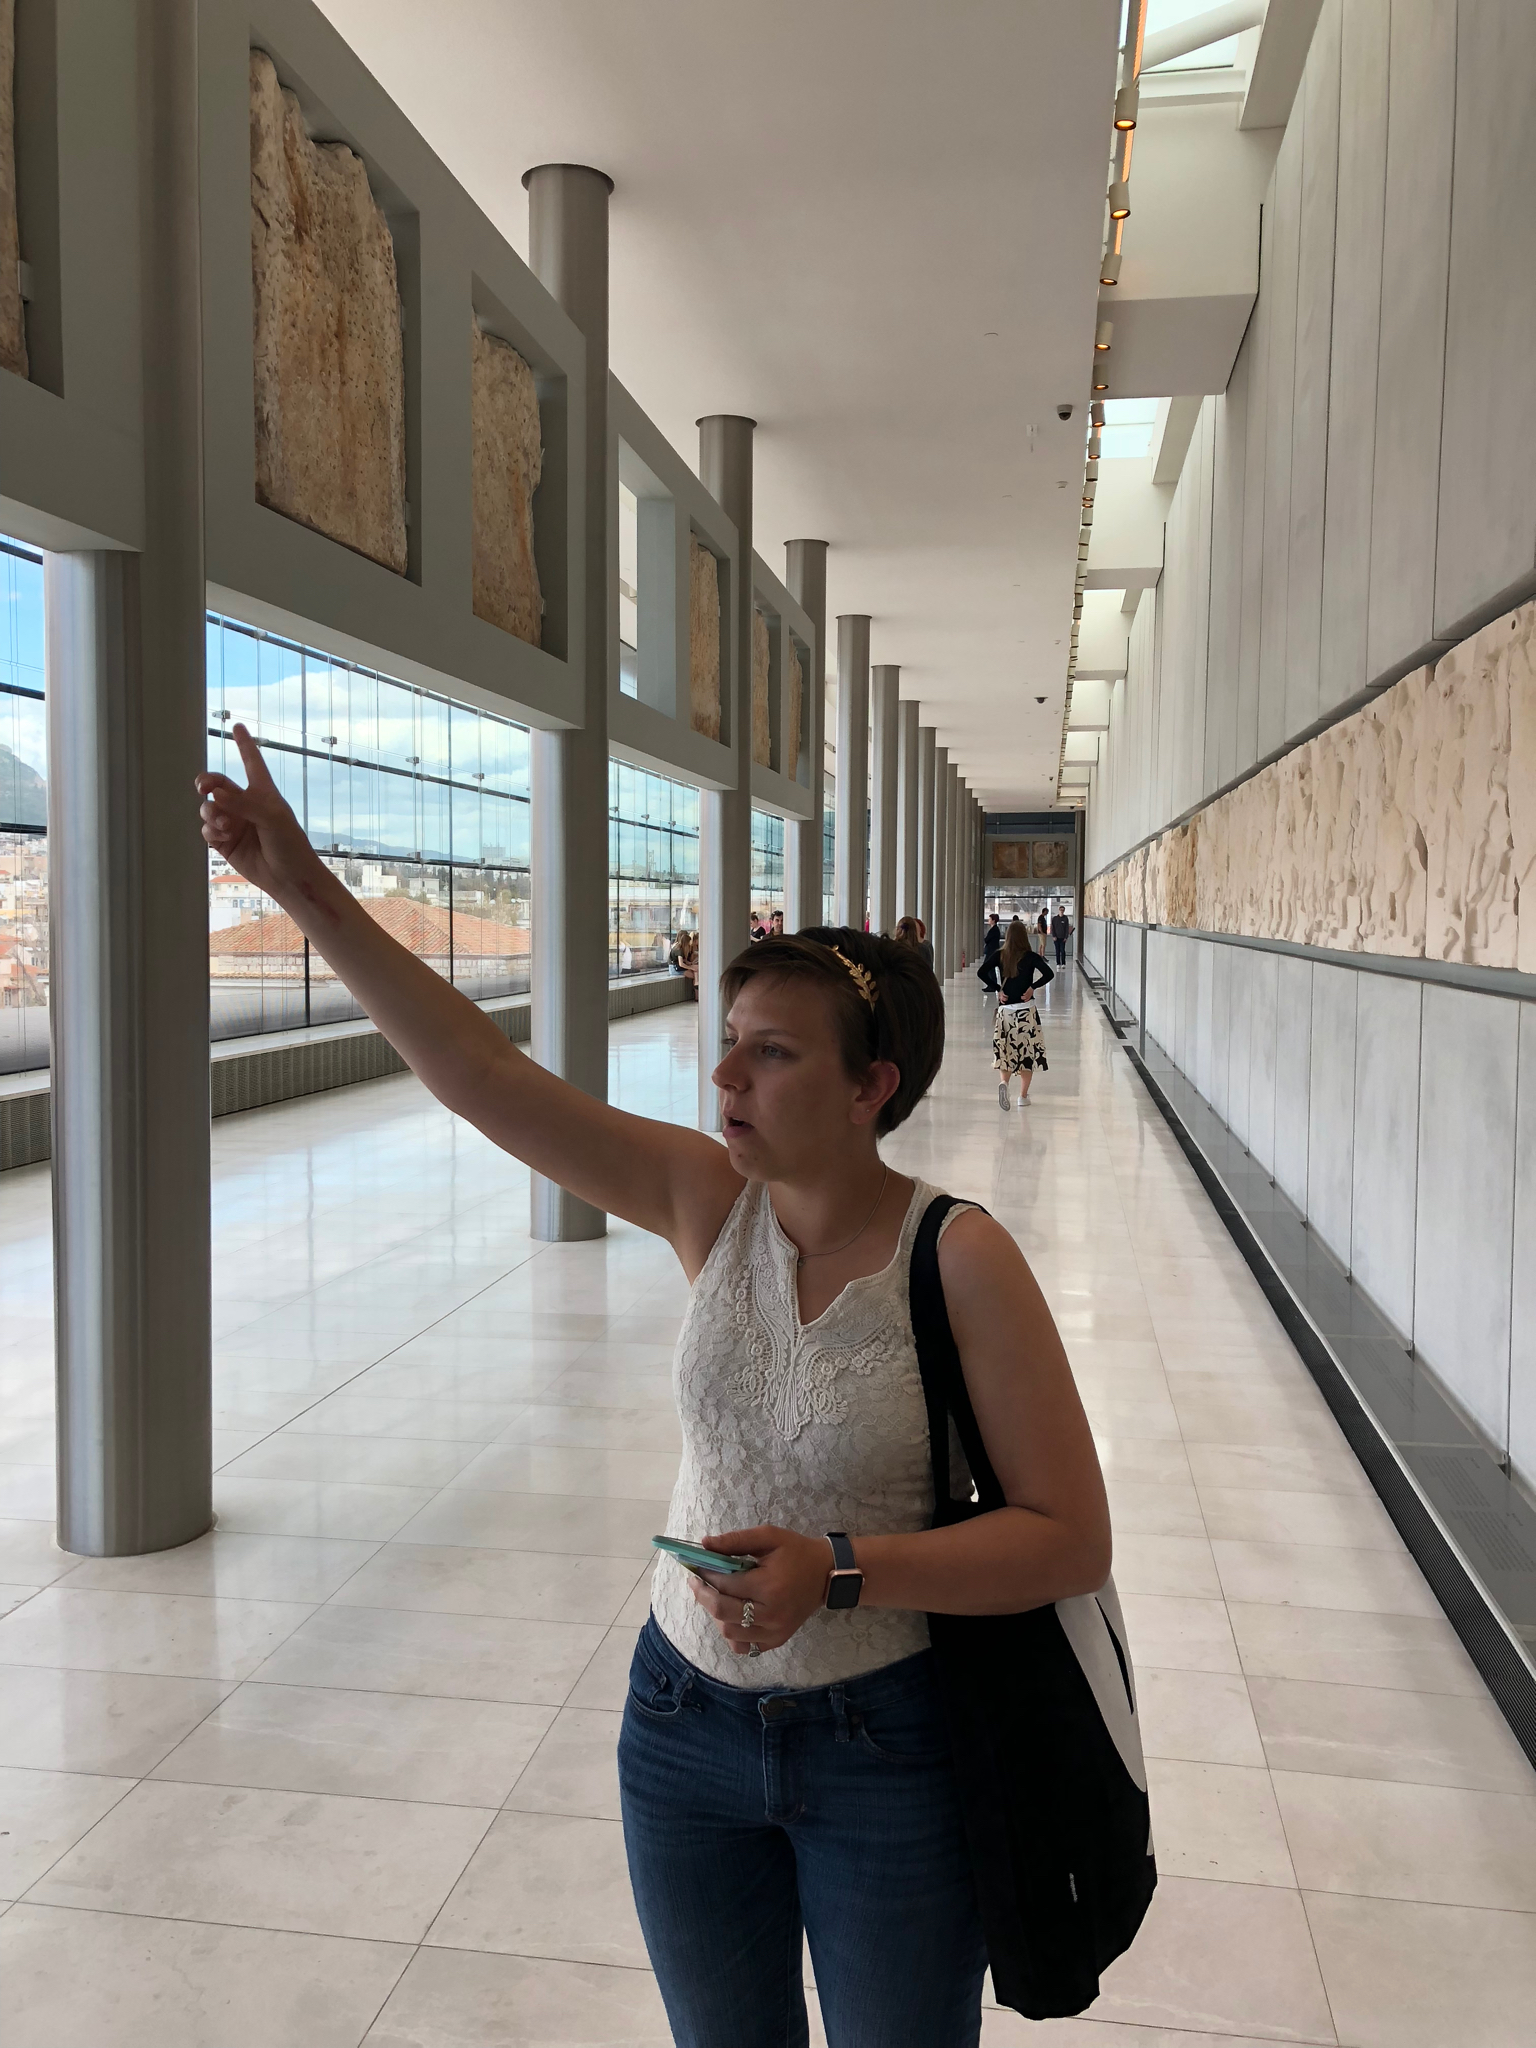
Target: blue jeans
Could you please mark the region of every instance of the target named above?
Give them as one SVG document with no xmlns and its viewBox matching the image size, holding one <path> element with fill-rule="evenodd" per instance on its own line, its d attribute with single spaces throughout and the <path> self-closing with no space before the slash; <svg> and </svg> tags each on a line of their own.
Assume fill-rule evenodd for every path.
<svg viewBox="0 0 1536 2048">
<path fill-rule="evenodd" d="M 651 1619 L 638 1639 L 619 1745 L 619 1770 L 626 1850 L 639 1918 L 678 2048 L 806 2048 L 808 2027 L 802 1978 L 802 1929 L 808 1943 L 830 2048 L 976 2048 L 986 1959 L 937 1683 L 928 1651 L 829 1688 L 747 1691 L 713 1681 L 680 1656 Z"/>
</svg>

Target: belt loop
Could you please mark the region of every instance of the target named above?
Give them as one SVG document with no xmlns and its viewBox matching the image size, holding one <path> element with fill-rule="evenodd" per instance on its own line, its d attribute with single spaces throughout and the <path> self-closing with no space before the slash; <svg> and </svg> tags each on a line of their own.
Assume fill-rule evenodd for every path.
<svg viewBox="0 0 1536 2048">
<path fill-rule="evenodd" d="M 829 1701 L 835 1725 L 835 1741 L 842 1743 L 849 1742 L 849 1727 L 845 1704 L 844 1687 L 840 1682 L 829 1688 Z"/>
</svg>

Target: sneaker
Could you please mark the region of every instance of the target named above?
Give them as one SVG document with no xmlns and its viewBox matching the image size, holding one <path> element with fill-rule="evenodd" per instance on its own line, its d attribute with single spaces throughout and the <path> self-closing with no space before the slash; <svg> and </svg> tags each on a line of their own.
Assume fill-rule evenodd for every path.
<svg viewBox="0 0 1536 2048">
<path fill-rule="evenodd" d="M 1000 1107 L 1005 1111 L 1012 1108 L 1007 1081 L 1003 1081 L 998 1084 L 998 1096 Z"/>
</svg>

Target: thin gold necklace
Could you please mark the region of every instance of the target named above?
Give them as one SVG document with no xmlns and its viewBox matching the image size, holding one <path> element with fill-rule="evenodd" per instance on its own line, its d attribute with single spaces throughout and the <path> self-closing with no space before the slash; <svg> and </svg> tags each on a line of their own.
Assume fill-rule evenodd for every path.
<svg viewBox="0 0 1536 2048">
<path fill-rule="evenodd" d="M 886 1164 L 875 1203 L 858 1231 L 841 1245 L 819 1252 L 797 1251 L 797 1265 L 803 1265 L 807 1259 L 832 1256 L 850 1247 L 864 1234 L 882 1202 L 888 1181 L 890 1168 Z"/>
</svg>

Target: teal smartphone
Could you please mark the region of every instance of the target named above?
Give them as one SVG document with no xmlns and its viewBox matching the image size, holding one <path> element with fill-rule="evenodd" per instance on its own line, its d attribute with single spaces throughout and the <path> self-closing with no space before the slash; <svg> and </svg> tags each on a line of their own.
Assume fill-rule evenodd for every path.
<svg viewBox="0 0 1536 2048">
<path fill-rule="evenodd" d="M 714 1552 L 699 1544 L 686 1540 L 657 1535 L 652 1538 L 653 1546 L 675 1557 L 690 1570 L 730 1574 L 748 1571 L 756 1567 L 758 1560 L 750 1555 L 731 1555 Z"/>
</svg>

